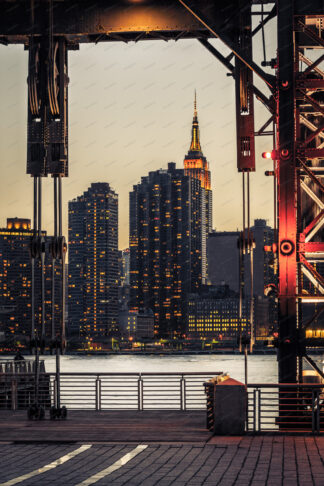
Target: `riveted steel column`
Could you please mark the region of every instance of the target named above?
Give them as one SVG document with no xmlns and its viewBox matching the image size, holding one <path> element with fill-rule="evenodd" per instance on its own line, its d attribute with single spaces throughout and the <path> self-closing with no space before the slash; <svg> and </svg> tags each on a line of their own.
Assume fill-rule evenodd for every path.
<svg viewBox="0 0 324 486">
<path fill-rule="evenodd" d="M 296 303 L 297 259 L 296 247 L 297 231 L 297 213 L 296 202 L 297 192 L 294 138 L 295 125 L 294 72 L 294 0 L 278 0 L 277 6 L 278 38 L 278 109 L 277 113 L 278 141 L 278 223 L 279 289 L 279 347 L 278 351 L 279 383 L 296 383 L 297 361 L 297 326 Z"/>
</svg>

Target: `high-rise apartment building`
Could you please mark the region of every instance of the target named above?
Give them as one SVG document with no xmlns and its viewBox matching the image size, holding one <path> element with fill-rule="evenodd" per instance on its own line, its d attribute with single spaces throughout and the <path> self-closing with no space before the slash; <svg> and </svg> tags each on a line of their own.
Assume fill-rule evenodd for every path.
<svg viewBox="0 0 324 486">
<path fill-rule="evenodd" d="M 183 169 L 176 169 L 175 163 L 168 163 L 168 169 L 151 172 L 136 185 L 130 195 L 130 309 L 136 311 L 143 309 L 151 309 L 154 314 L 156 335 L 165 336 L 183 335 L 185 331 L 188 293 L 199 291 L 202 280 L 202 229 L 203 225 L 202 204 L 202 189 L 200 181 L 186 174 Z"/>
<path fill-rule="evenodd" d="M 209 164 L 201 149 L 200 136 L 197 109 L 196 94 L 195 92 L 194 109 L 194 113 L 192 125 L 192 134 L 190 147 L 188 152 L 184 159 L 185 174 L 190 176 L 200 181 L 202 190 L 201 194 L 202 212 L 202 275 L 203 283 L 206 283 L 207 275 L 207 267 L 206 242 L 208 235 L 212 230 L 212 201 L 211 178 L 209 168 Z"/>
<path fill-rule="evenodd" d="M 0 229 L 0 330 L 8 336 L 13 335 L 18 338 L 29 338 L 31 334 L 31 310 L 32 306 L 31 293 L 31 274 L 30 243 L 33 235 L 30 219 L 14 218 L 7 218 L 7 228 Z M 45 332 L 47 339 L 51 339 L 52 319 L 52 260 L 49 249 L 51 238 L 43 232 L 46 250 L 45 255 L 44 275 L 45 291 Z M 35 313 L 35 326 L 36 334 L 40 335 L 41 329 L 41 271 L 40 262 L 37 260 L 35 268 L 35 294 L 36 298 Z M 58 262 L 55 266 L 55 332 L 60 333 L 61 291 L 61 268 Z"/>
<path fill-rule="evenodd" d="M 99 336 L 107 336 L 116 329 L 118 314 L 118 196 L 111 188 L 108 183 L 94 183 L 82 195 L 69 202 L 69 333 L 79 334 L 84 337 Z"/>
</svg>

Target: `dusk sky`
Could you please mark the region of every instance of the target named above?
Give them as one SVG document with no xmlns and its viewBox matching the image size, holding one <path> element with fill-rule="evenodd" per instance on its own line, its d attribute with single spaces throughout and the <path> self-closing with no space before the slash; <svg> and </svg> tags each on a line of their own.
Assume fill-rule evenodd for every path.
<svg viewBox="0 0 324 486">
<path fill-rule="evenodd" d="M 67 236 L 67 202 L 84 192 L 92 182 L 108 182 L 119 195 L 119 247 L 128 247 L 128 228 L 129 192 L 149 171 L 166 168 L 169 161 L 174 161 L 181 168 L 190 143 L 194 90 L 197 89 L 198 111 L 202 149 L 210 164 L 213 195 L 213 227 L 219 230 L 233 230 L 242 226 L 241 187 L 242 176 L 236 170 L 236 138 L 234 92 L 234 80 L 226 75 L 226 70 L 197 40 L 184 40 L 176 42 L 150 41 L 126 44 L 117 42 L 95 45 L 81 45 L 80 51 L 69 52 L 69 167 L 70 177 L 63 181 L 63 202 L 65 235 Z M 4 227 L 7 217 L 32 217 L 32 179 L 26 175 L 27 73 L 28 53 L 20 46 L 0 46 L 0 104 L 1 108 L 0 135 L 0 154 L 2 169 L 0 184 L 0 226 Z M 263 176 L 265 171 L 273 168 L 271 162 L 261 159 L 261 152 L 272 147 L 272 137 L 258 137 L 256 145 L 256 158 L 257 172 L 251 176 L 251 218 L 266 218 L 273 225 L 273 178 Z M 50 177 L 44 181 L 44 227 L 51 235 L 53 222 L 52 212 L 53 184 Z M 256 129 L 268 118 L 268 111 L 255 99 Z M 271 26 L 266 31 L 267 57 L 274 57 L 275 33 Z M 262 61 L 261 38 L 259 33 L 255 40 L 255 58 Z M 269 90 L 255 78 L 255 82 L 269 96 Z M 214 40 L 213 44 L 227 54 L 220 41 Z"/>
</svg>

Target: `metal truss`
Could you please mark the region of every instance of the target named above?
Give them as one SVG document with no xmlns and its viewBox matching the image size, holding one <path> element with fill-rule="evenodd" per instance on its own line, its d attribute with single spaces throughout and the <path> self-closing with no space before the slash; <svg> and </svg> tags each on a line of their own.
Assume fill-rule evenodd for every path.
<svg viewBox="0 0 324 486">
<path fill-rule="evenodd" d="M 322 52 L 324 41 L 322 34 L 323 15 L 312 15 L 312 2 L 308 4 L 309 12 L 300 13 L 292 1 L 278 1 L 278 60 L 277 83 L 277 107 L 278 149 L 276 153 L 276 174 L 278 182 L 278 207 L 279 229 L 278 239 L 280 324 L 279 345 L 279 382 L 302 382 L 302 362 L 303 356 L 314 367 L 306 352 L 305 329 L 314 322 L 319 313 L 316 304 L 324 304 L 324 279 L 318 267 L 324 263 L 324 189 L 323 182 L 324 168 L 323 164 L 324 114 L 324 72 L 319 68 L 324 58 Z M 312 306 L 313 317 L 304 322 L 302 313 L 309 314 L 305 305 Z M 312 50 L 311 59 L 305 55 L 305 49 Z"/>
<path fill-rule="evenodd" d="M 53 258 L 64 262 L 65 242 L 61 232 L 61 179 L 67 175 L 67 49 L 77 49 L 80 42 L 137 41 L 148 39 L 177 40 L 183 38 L 196 38 L 224 65 L 235 79 L 238 153 L 238 169 L 243 173 L 248 189 L 250 172 L 254 170 L 254 136 L 276 134 L 274 170 L 267 175 L 273 175 L 278 202 L 275 212 L 275 227 L 278 220 L 277 258 L 279 266 L 279 345 L 278 354 L 280 383 L 293 383 L 302 379 L 302 359 L 305 354 L 305 328 L 311 326 L 324 309 L 324 281 L 319 266 L 324 264 L 324 205 L 323 201 L 324 151 L 324 74 L 322 69 L 324 40 L 323 31 L 324 23 L 323 0 L 228 0 L 224 2 L 209 0 L 150 0 L 146 2 L 130 2 L 127 12 L 118 0 L 101 0 L 82 2 L 71 0 L 49 1 L 0 0 L 0 44 L 21 43 L 29 50 L 29 78 L 28 145 L 27 172 L 34 177 L 34 241 L 32 249 L 35 258 L 42 258 L 41 223 L 41 181 L 48 173 L 54 177 L 54 237 Z M 261 63 L 276 69 L 276 76 L 268 74 L 253 60 L 252 37 L 277 15 L 277 59 Z M 266 107 L 271 116 L 261 128 L 254 130 L 253 101 L 254 97 Z M 253 243 L 249 228 L 249 211 L 248 207 L 246 236 L 243 223 L 243 248 L 247 245 L 248 252 Z M 224 57 L 208 39 L 216 38 L 229 48 L 229 55 Z M 303 320 L 304 305 L 314 305 L 321 304 L 312 317 Z M 252 82 L 255 74 L 271 93 L 266 94 Z M 255 29 L 251 29 L 251 15 L 261 15 L 261 21 Z M 62 337 L 64 333 L 64 322 L 62 322 Z M 267 128 L 273 124 L 273 131 Z"/>
<path fill-rule="evenodd" d="M 322 30 L 323 16 L 317 16 L 303 17 L 295 16 L 294 21 L 295 49 L 295 67 L 296 129 L 295 151 L 296 155 L 296 181 L 299 188 L 297 195 L 299 199 L 297 206 L 299 210 L 297 215 L 299 231 L 297 237 L 298 250 L 297 259 L 298 302 L 301 312 L 297 312 L 297 325 L 300 330 L 299 334 L 303 340 L 307 326 L 302 322 L 303 306 L 316 304 L 313 310 L 313 316 L 317 311 L 317 303 L 324 307 L 324 276 L 317 267 L 324 266 L 324 188 L 323 182 L 324 170 L 323 160 L 324 118 L 324 71 L 320 68 L 324 60 Z M 304 355 L 308 362 L 314 367 L 304 350 L 304 346 L 299 346 L 300 352 L 299 359 Z M 312 60 L 305 56 L 304 51 L 305 44 L 313 53 Z M 301 369 L 299 369 L 299 379 L 301 379 Z"/>
<path fill-rule="evenodd" d="M 56 38 L 53 34 L 53 26 L 52 9 L 48 13 L 47 25 L 48 35 L 38 36 L 31 35 L 29 41 L 28 86 L 27 162 L 27 173 L 34 178 L 33 205 L 33 235 L 30 248 L 32 272 L 32 311 L 31 334 L 31 347 L 38 354 L 38 348 L 44 351 L 46 344 L 46 334 L 51 334 L 50 348 L 63 351 L 65 346 L 65 259 L 67 247 L 65 240 L 62 234 L 62 178 L 68 176 L 68 92 L 67 45 L 64 37 Z M 46 333 L 45 325 L 45 274 L 44 270 L 46 246 L 42 230 L 42 179 L 48 175 L 53 177 L 54 193 L 54 226 L 50 249 L 52 264 L 52 290 L 51 294 L 52 318 L 50 333 Z M 55 269 L 57 265 L 61 266 L 60 290 L 62 303 L 59 323 L 55 323 L 55 284 L 56 274 Z M 38 313 L 35 304 L 36 261 L 40 261 L 41 297 L 41 308 Z M 35 323 L 35 314 L 39 314 L 41 325 L 39 330 Z"/>
</svg>

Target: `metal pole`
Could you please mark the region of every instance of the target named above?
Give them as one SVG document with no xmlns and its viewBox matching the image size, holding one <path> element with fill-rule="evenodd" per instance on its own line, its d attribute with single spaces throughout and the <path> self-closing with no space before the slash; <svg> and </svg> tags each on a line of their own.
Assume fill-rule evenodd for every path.
<svg viewBox="0 0 324 486">
<path fill-rule="evenodd" d="M 56 250 L 56 245 L 52 252 L 52 325 L 51 334 L 52 344 L 54 343 L 55 337 L 55 265 L 56 259 L 55 254 Z M 54 191 L 54 226 L 53 245 L 57 244 L 57 178 L 55 175 L 53 179 L 54 185 L 53 183 Z"/>
<path fill-rule="evenodd" d="M 65 243 L 62 236 L 62 178 L 60 175 L 58 178 L 58 226 L 59 240 L 61 247 L 62 254 L 61 255 L 62 272 L 61 281 L 61 296 L 62 300 L 61 305 L 62 310 L 61 315 L 61 349 L 62 353 L 64 352 L 65 340 L 65 277 L 66 273 L 65 266 L 65 258 L 66 254 L 65 249 Z"/>
<path fill-rule="evenodd" d="M 34 236 L 36 236 L 37 232 L 37 181 L 38 183 L 37 179 L 39 179 L 35 176 L 34 175 L 33 186 L 33 222 Z"/>
<path fill-rule="evenodd" d="M 245 344 L 244 347 L 244 367 L 245 385 L 249 384 L 248 383 L 248 359 L 247 344 Z"/>
<path fill-rule="evenodd" d="M 242 309 L 243 289 L 243 285 L 242 276 L 243 270 L 242 268 L 244 260 L 243 257 L 243 246 L 242 248 L 243 243 L 242 238 L 239 238 L 239 352 L 242 352 Z"/>
<path fill-rule="evenodd" d="M 255 434 L 256 430 L 256 415 L 257 411 L 256 409 L 257 407 L 256 402 L 257 404 L 256 397 L 256 389 L 254 389 L 253 392 L 253 431 Z"/>
<path fill-rule="evenodd" d="M 44 273 L 45 263 L 45 254 L 43 246 L 43 243 L 41 239 L 42 235 L 42 229 L 41 231 L 42 225 L 42 179 L 40 176 L 38 179 L 38 233 L 39 241 L 41 246 L 40 250 L 41 268 L 41 349 L 44 350 L 45 336 L 45 277 Z"/>
<path fill-rule="evenodd" d="M 253 352 L 254 340 L 254 283 L 253 264 L 253 241 L 250 250 L 250 294 L 251 292 L 250 301 L 250 350 L 251 354 Z"/>
<path fill-rule="evenodd" d="M 59 236 L 62 236 L 62 180 L 61 176 L 58 176 L 58 228 Z"/>
<path fill-rule="evenodd" d="M 57 391 L 57 409 L 60 409 L 60 353 L 59 346 L 56 346 L 56 373 Z"/>
<path fill-rule="evenodd" d="M 53 256 L 52 261 L 52 295 L 51 300 L 52 300 L 51 304 L 52 306 L 51 333 L 51 337 L 52 343 L 54 342 L 55 338 L 55 259 Z"/>
<path fill-rule="evenodd" d="M 35 259 L 32 255 L 31 262 L 31 274 L 32 272 L 31 279 L 32 279 L 31 284 L 31 339 L 34 340 L 35 338 Z M 37 177 L 34 177 L 33 180 L 33 243 L 35 243 L 35 239 L 37 235 Z"/>
</svg>

